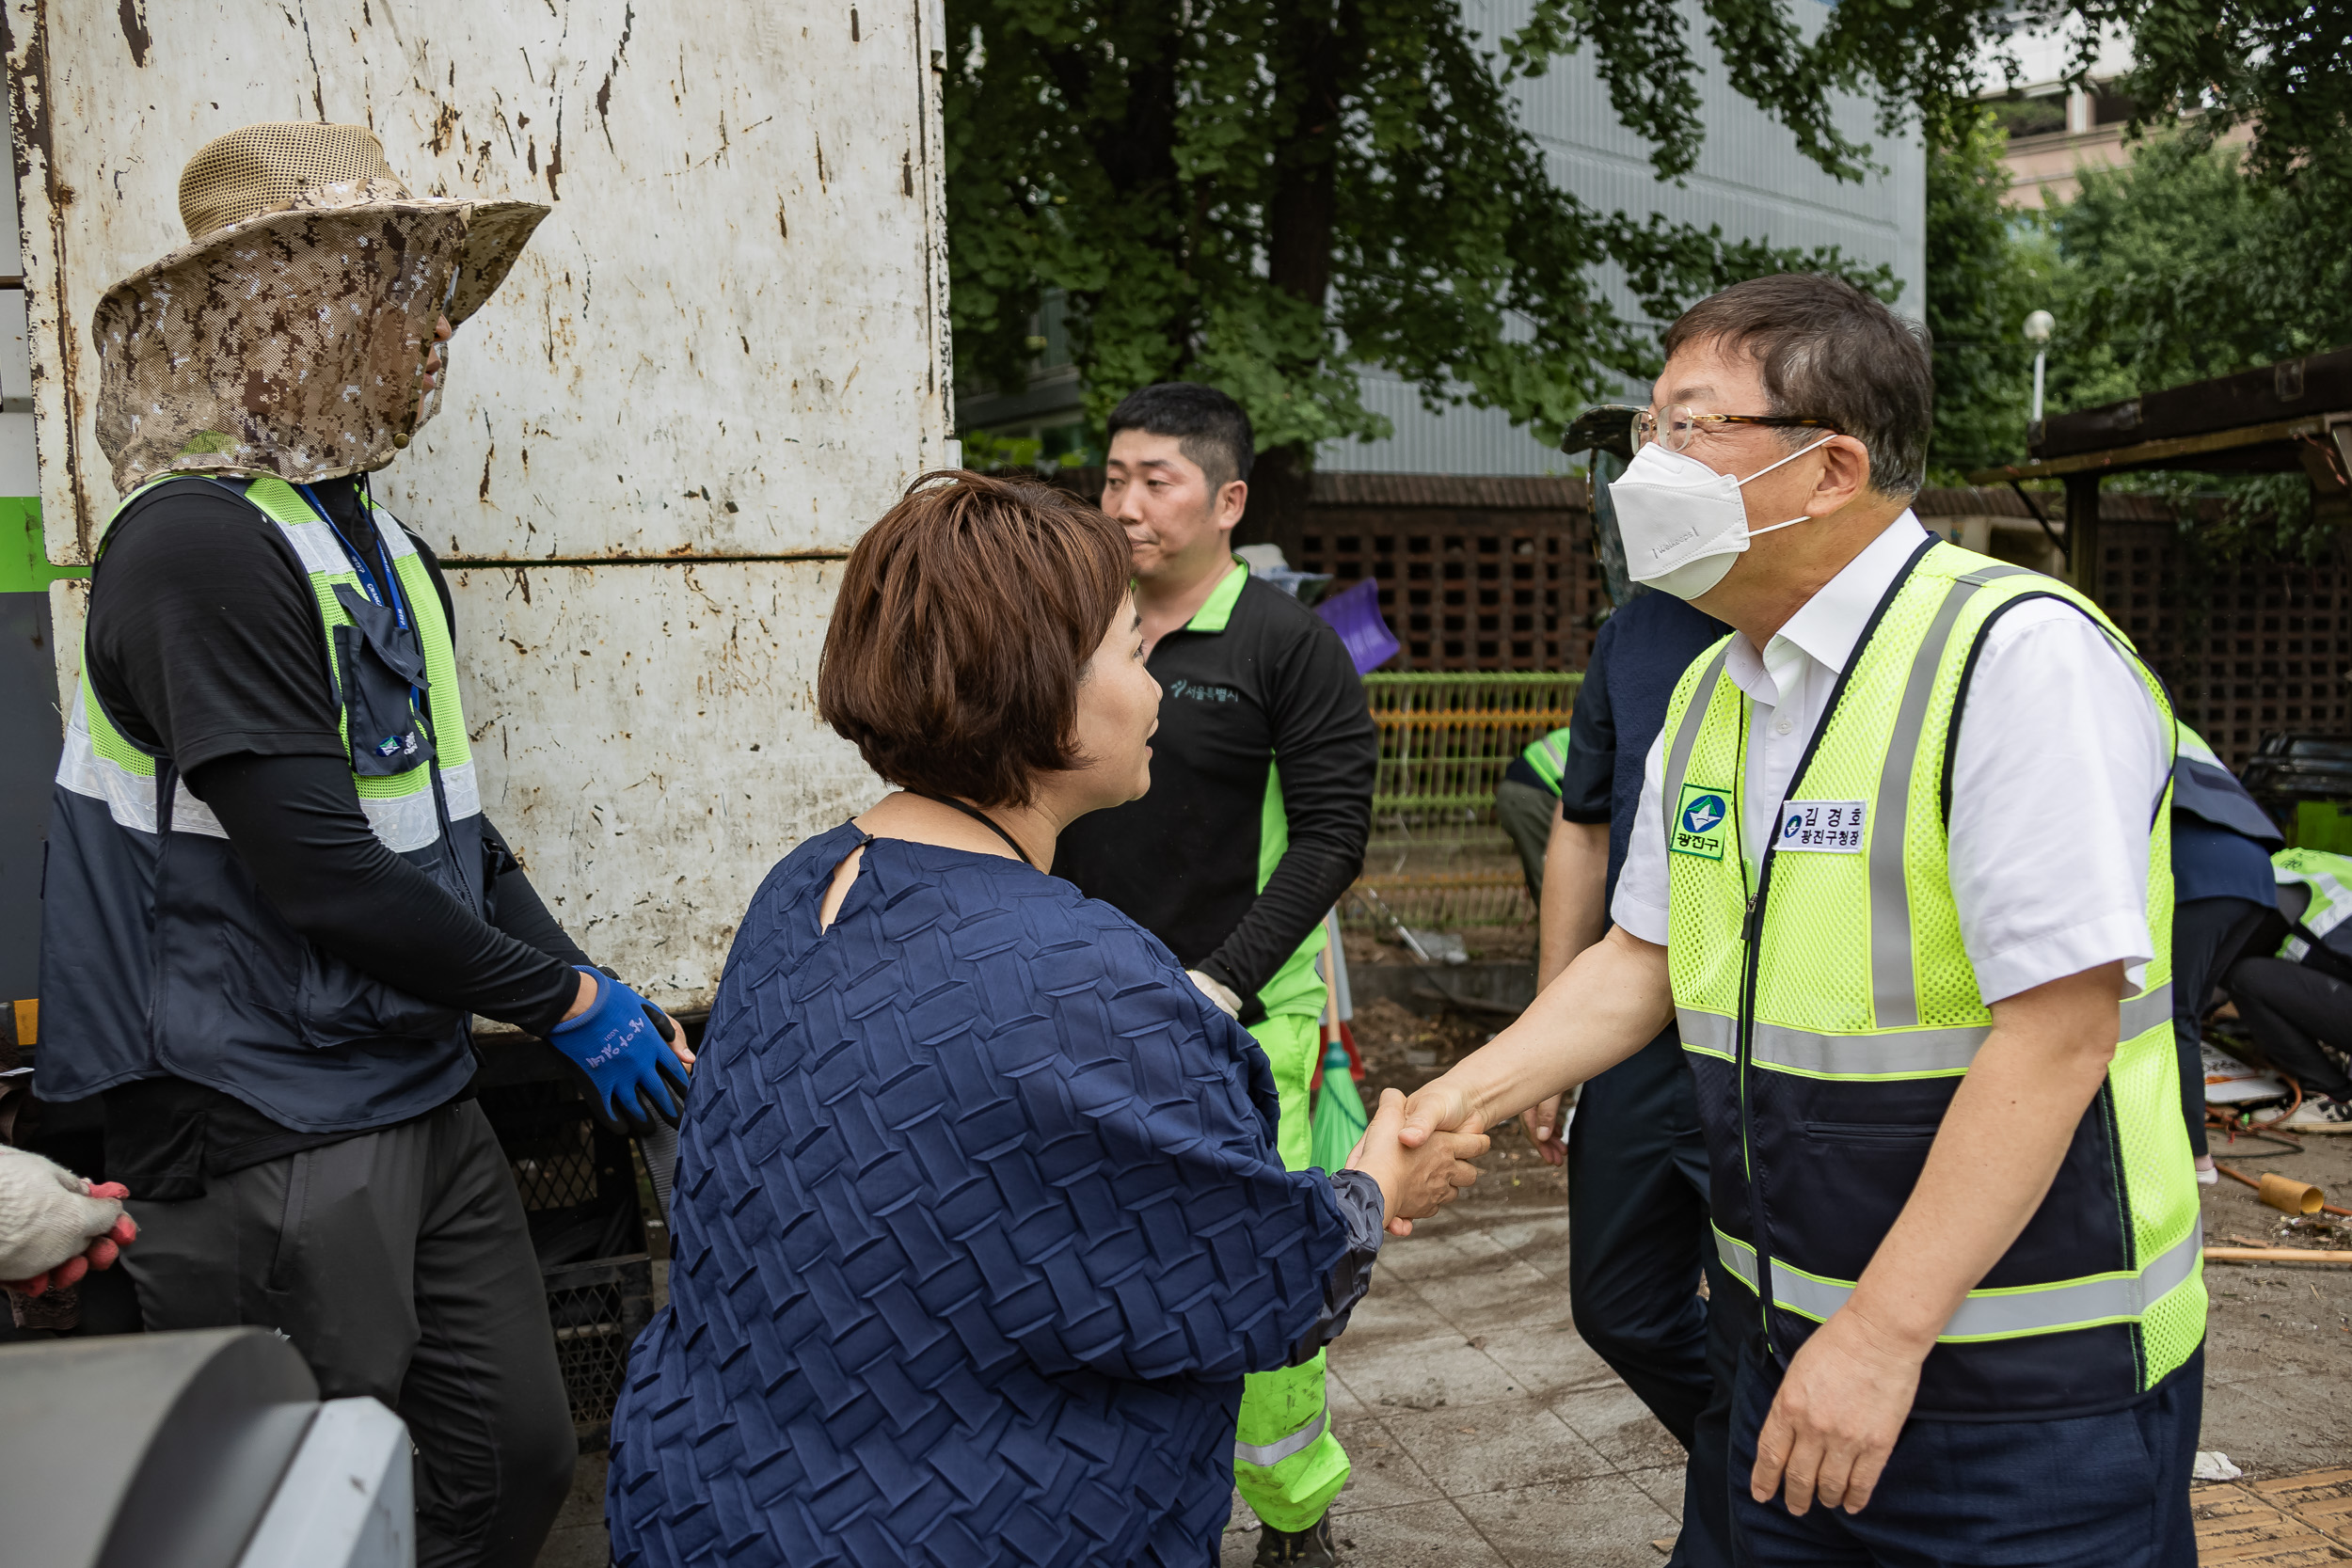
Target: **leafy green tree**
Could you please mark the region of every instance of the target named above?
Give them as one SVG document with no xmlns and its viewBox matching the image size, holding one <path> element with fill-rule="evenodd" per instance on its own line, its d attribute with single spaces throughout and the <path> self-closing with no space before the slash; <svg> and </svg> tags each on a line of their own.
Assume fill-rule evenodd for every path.
<svg viewBox="0 0 2352 1568">
<path fill-rule="evenodd" d="M 1835 251 L 1795 253 L 1720 233 L 1597 211 L 1551 182 L 1535 143 L 1514 120 L 1509 87 L 1570 48 L 1594 48 L 1621 116 L 1653 140 L 1661 177 L 1687 173 L 1699 147 L 1695 93 L 1681 12 L 1653 0 L 1539 0 L 1529 27 L 1484 50 L 1454 0 L 950 0 L 946 118 L 954 325 L 961 367 L 1000 384 L 1019 385 L 1031 355 L 1031 320 L 1050 291 L 1064 296 L 1094 419 L 1132 387 L 1175 376 L 1215 381 L 1242 401 L 1259 430 L 1261 492 L 1277 511 L 1296 499 L 1315 442 L 1387 432 L 1360 399 L 1356 366 L 1375 362 L 1415 384 L 1430 406 L 1468 402 L 1554 432 L 1588 400 L 1655 368 L 1651 327 L 1611 308 L 1597 278 L 1614 268 L 1655 320 L 1739 277 L 1791 266 L 1850 268 Z M 1804 44 L 1778 0 L 1703 0 L 1738 86 L 1782 119 L 1823 166 L 1854 174 L 1863 153 L 1833 134 L 1822 91 L 1803 81 Z M 1882 269 L 1859 279 L 1893 293 Z"/>
<path fill-rule="evenodd" d="M 1926 287 L 1923 312 L 1931 336 L 1935 379 L 1935 421 L 1929 457 L 1934 480 L 1951 484 L 1970 470 L 2014 459 L 2025 451 L 2032 347 L 2022 338 L 2022 323 L 2032 309 L 2049 307 L 2058 260 L 2045 235 L 2003 205 L 2009 180 L 2002 159 L 2007 139 L 1992 114 L 1972 103 L 1951 111 L 1930 138 L 1926 172 Z"/>
<path fill-rule="evenodd" d="M 2074 64 L 2078 73 L 2090 68 L 2101 35 L 2120 34 L 2132 40 L 2135 66 L 2119 85 L 2136 105 L 2135 129 L 2185 126 L 2192 146 L 2210 144 L 2242 124 L 2252 128 L 2250 168 L 2265 181 L 2292 183 L 2300 173 L 2343 167 L 2347 125 L 2352 123 L 2352 7 L 2344 0 L 1841 0 L 1802 65 L 1808 83 L 1834 82 L 1874 91 L 1889 126 L 1923 113 L 1931 124 L 1947 121 L 1984 89 L 1979 62 L 1989 55 L 2015 76 L 2015 39 L 2025 32 L 2067 28 L 2080 42 Z"/>
<path fill-rule="evenodd" d="M 2352 253 L 2343 242 L 2344 196 L 2305 169 L 2283 181 L 2189 128 L 2152 134 L 2127 166 L 2085 172 L 2074 199 L 2033 213 L 2003 212 L 1999 132 L 1976 108 L 1959 111 L 1930 150 L 1927 313 L 1936 337 L 1937 412 L 1931 461 L 1941 480 L 2022 457 L 2032 356 L 2018 329 L 2028 310 L 2048 308 L 2058 323 L 2049 349 L 2046 408 L 2063 413 L 2352 342 Z M 2183 499 L 2195 493 L 2224 499 L 2221 546 L 2311 547 L 2309 499 L 2301 474 L 2276 476 L 2135 475 L 2126 483 Z"/>
</svg>

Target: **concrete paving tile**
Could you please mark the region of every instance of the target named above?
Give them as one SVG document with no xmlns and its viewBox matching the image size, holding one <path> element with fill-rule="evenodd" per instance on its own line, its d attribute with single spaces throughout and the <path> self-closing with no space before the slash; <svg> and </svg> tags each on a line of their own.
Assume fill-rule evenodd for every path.
<svg viewBox="0 0 2352 1568">
<path fill-rule="evenodd" d="M 1615 1467 L 1556 1415 L 1534 1399 L 1523 1397 L 1483 1403 L 1454 1405 L 1428 1411 L 1395 1409 L 1382 1412 L 1381 1423 L 1445 1495 L 1458 1499 L 1471 1495 L 1580 1480 L 1613 1472 Z"/>
<path fill-rule="evenodd" d="M 1389 1341 L 1350 1349 L 1347 1336 L 1334 1347 L 1329 1366 L 1358 1397 L 1384 1420 L 1391 1409 L 1428 1410 L 1454 1404 L 1486 1402 L 1506 1396 L 1516 1381 L 1484 1353 L 1471 1348 L 1459 1334 L 1450 1333 L 1413 1341 Z"/>
<path fill-rule="evenodd" d="M 1494 1243 L 1516 1257 L 1548 1274 L 1565 1275 L 1568 1252 L 1566 1212 L 1564 1204 L 1556 1213 L 1534 1217 L 1494 1221 L 1485 1228 L 1485 1234 Z"/>
<path fill-rule="evenodd" d="M 1471 1336 L 1471 1342 L 1507 1373 L 1519 1389 L 1549 1402 L 1569 1395 L 1606 1391 L 1623 1386 L 1615 1372 L 1576 1335 L 1571 1325 L 1564 1320 L 1558 1323 L 1501 1330 Z"/>
<path fill-rule="evenodd" d="M 1399 1279 L 1375 1277 L 1375 1283 L 1351 1311 L 1346 1331 L 1329 1347 L 1332 1359 L 1401 1341 L 1420 1340 L 1456 1332 L 1441 1314 L 1433 1309 L 1412 1283 Z"/>
<path fill-rule="evenodd" d="M 1419 1232 L 1408 1238 L 1391 1238 L 1382 1244 L 1376 1266 L 1377 1272 L 1397 1278 L 1416 1281 L 1508 1262 L 1509 1254 L 1480 1230 L 1460 1230 L 1446 1234 L 1425 1235 Z"/>
<path fill-rule="evenodd" d="M 1560 1396 L 1548 1402 L 1551 1409 L 1620 1471 L 1679 1465 L 1686 1458 L 1683 1449 L 1631 1391 L 1619 1383 L 1612 1386 L 1591 1388 Z"/>
<path fill-rule="evenodd" d="M 560 1529 L 592 1526 L 601 1530 L 604 1521 L 603 1505 L 610 1453 L 600 1451 L 580 1455 L 576 1463 L 571 1485 L 551 1528 Z"/>
<path fill-rule="evenodd" d="M 1677 1520 L 1680 1518 L 1685 1492 L 1686 1465 L 1675 1465 L 1624 1471 L 1625 1476 Z"/>
<path fill-rule="evenodd" d="M 1236 1491 L 1232 1499 L 1232 1513 L 1220 1541 L 1219 1568 L 1252 1568 L 1260 1525 L 1253 1513 Z"/>
<path fill-rule="evenodd" d="M 1581 1568 L 1656 1568 L 1664 1561 L 1650 1542 L 1674 1533 L 1679 1521 L 1625 1477 L 1613 1475 L 1459 1499 L 1457 1506 L 1503 1561 L 1517 1568 L 1549 1568 L 1567 1562 Z"/>
<path fill-rule="evenodd" d="M 1367 1418 L 1354 1423 L 1343 1423 L 1335 1429 L 1351 1460 L 1351 1478 L 1333 1505 L 1334 1515 L 1439 1500 L 1445 1495 L 1402 1442 L 1383 1423 Z"/>
<path fill-rule="evenodd" d="M 1334 1520 L 1334 1533 L 1343 1560 L 1375 1568 L 1397 1568 L 1401 1565 L 1429 1565 L 1433 1568 L 1510 1568 L 1510 1564 L 1486 1544 L 1453 1502 L 1442 1500 L 1347 1514 Z"/>
<path fill-rule="evenodd" d="M 1565 1283 L 1515 1259 L 1503 1258 L 1495 1266 L 1418 1280 L 1414 1288 L 1423 1301 L 1454 1327 L 1470 1336 L 1492 1329 L 1511 1329 L 1569 1320 L 1573 1313 Z"/>
<path fill-rule="evenodd" d="M 2343 1395 L 2343 1377 L 2276 1374 L 2206 1389 L 2201 1449 L 2219 1449 L 2255 1478 L 2296 1473 L 2342 1461 L 2352 1449 L 2352 1412 Z"/>
</svg>

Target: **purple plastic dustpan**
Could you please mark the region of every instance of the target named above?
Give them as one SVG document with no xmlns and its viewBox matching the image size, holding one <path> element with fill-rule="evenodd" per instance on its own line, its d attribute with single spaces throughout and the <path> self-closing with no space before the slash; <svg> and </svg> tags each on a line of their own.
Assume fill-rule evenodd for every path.
<svg viewBox="0 0 2352 1568">
<path fill-rule="evenodd" d="M 1369 673 L 1398 653 L 1402 645 L 1380 615 L 1377 580 L 1367 578 L 1320 601 L 1315 610 L 1339 635 L 1359 673 Z"/>
</svg>

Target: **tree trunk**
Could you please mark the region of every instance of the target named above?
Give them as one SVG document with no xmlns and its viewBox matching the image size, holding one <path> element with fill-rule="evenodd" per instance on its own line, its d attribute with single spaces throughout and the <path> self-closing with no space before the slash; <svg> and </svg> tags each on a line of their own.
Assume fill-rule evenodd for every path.
<svg viewBox="0 0 2352 1568">
<path fill-rule="evenodd" d="M 1267 449 L 1258 454 L 1250 480 L 1247 511 L 1234 531 L 1234 544 L 1271 543 L 1278 546 L 1292 567 L 1300 563 L 1311 477 L 1311 451 L 1301 443 Z"/>
<path fill-rule="evenodd" d="M 1322 312 L 1327 302 L 1336 216 L 1336 182 L 1343 61 L 1357 29 L 1352 0 L 1339 0 L 1327 12 L 1316 16 L 1302 6 L 1280 33 L 1288 68 L 1298 84 L 1296 119 L 1275 150 L 1279 178 L 1268 214 L 1268 277 L 1277 288 Z M 1300 562 L 1311 477 L 1313 449 L 1300 442 L 1261 451 L 1253 474 L 1248 510 L 1235 534 L 1238 542 L 1274 542 L 1295 567 Z"/>
</svg>

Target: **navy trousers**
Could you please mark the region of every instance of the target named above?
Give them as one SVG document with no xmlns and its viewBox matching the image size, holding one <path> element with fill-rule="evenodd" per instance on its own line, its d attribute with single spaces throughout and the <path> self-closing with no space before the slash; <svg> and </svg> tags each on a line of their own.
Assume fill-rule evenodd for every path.
<svg viewBox="0 0 2352 1568">
<path fill-rule="evenodd" d="M 1571 1297 L 1578 1332 L 1687 1449 L 1683 1527 L 1668 1568 L 1727 1568 L 1731 1560 L 1725 1472 L 1732 1384 L 1740 1333 L 1755 1317 L 1709 1311 L 1709 1302 L 1728 1303 L 1740 1289 L 1717 1264 L 1709 1223 L 1708 1158 L 1696 1114 L 1694 1085 L 1671 1026 L 1635 1055 L 1583 1085 L 1568 1136 Z M 1703 1269 L 1710 1288 L 1708 1301 L 1696 1294 Z"/>
<path fill-rule="evenodd" d="M 1731 1434 L 1732 1509 L 1740 1564 L 1761 1568 L 1871 1565 L 1875 1568 L 2194 1568 L 2198 1560 L 2188 1497 L 2201 1412 L 2202 1348 L 2160 1386 L 2126 1407 L 2103 1415 L 2012 1422 L 1967 1422 L 1915 1418 L 1906 1424 L 1868 1505 L 1856 1514 L 1815 1505 L 1802 1517 L 1789 1515 L 1779 1496 L 1759 1505 L 1748 1491 L 1757 1437 L 1783 1374 L 1753 1334 L 1740 1348 Z"/>
</svg>

